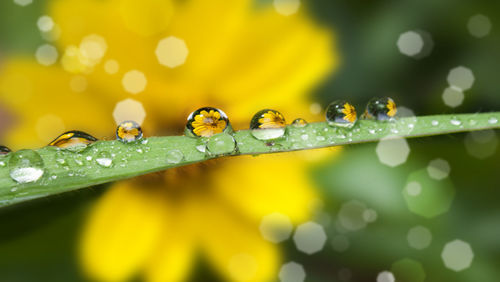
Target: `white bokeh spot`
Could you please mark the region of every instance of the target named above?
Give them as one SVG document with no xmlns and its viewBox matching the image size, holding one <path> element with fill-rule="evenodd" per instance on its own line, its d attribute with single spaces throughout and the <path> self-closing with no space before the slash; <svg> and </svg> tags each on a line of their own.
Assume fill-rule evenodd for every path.
<svg viewBox="0 0 500 282">
<path fill-rule="evenodd" d="M 294 242 L 298 250 L 299 250 L 307 254 L 312 254 L 318 252 L 323 249 L 326 242 L 327 238 L 324 228 L 320 224 L 310 221 L 305 223 L 298 226 L 293 237 Z"/>
<path fill-rule="evenodd" d="M 35 55 L 37 62 L 42 65 L 47 66 L 53 65 L 57 60 L 58 56 L 58 52 L 56 48 L 52 45 L 48 44 L 43 44 L 37 48 Z"/>
<path fill-rule="evenodd" d="M 117 103 L 114 109 L 113 113 L 113 117 L 117 125 L 124 121 L 128 120 L 132 120 L 136 122 L 141 125 L 146 117 L 146 113 L 144 108 L 141 102 L 131 99 L 126 99 Z"/>
<path fill-rule="evenodd" d="M 409 246 L 418 250 L 424 249 L 428 247 L 430 244 L 432 240 L 432 235 L 430 231 L 430 230 L 425 227 L 421 226 L 416 226 L 412 228 L 411 228 L 408 233 L 407 235 L 407 239 Z"/>
<path fill-rule="evenodd" d="M 279 276 L 280 282 L 302 282 L 305 280 L 306 276 L 305 270 L 304 270 L 303 266 L 297 263 L 292 261 L 287 263 L 282 266 L 279 272 Z"/>
<path fill-rule="evenodd" d="M 463 91 L 465 91 L 471 88 L 475 80 L 475 78 L 473 72 L 468 68 L 463 66 L 459 66 L 459 67 L 454 68 L 450 71 L 448 75 L 447 80 L 450 86 L 453 86 Z"/>
<path fill-rule="evenodd" d="M 437 180 L 441 180 L 444 179 L 449 176 L 449 174 L 451 170 L 451 168 L 449 164 L 446 160 L 437 158 L 431 161 L 427 167 L 427 171 L 430 177 Z"/>
<path fill-rule="evenodd" d="M 490 32 L 492 28 L 492 24 L 490 19 L 486 16 L 481 14 L 476 14 L 469 19 L 467 26 L 467 28 L 470 34 L 475 37 L 480 38 L 487 36 Z"/>
<path fill-rule="evenodd" d="M 383 272 L 378 273 L 376 281 L 379 282 L 394 282 L 396 281 L 394 276 L 393 273 L 392 273 L 388 271 L 383 271 Z"/>
<path fill-rule="evenodd" d="M 269 241 L 274 243 L 278 243 L 288 239 L 291 235 L 293 226 L 289 217 L 281 213 L 276 212 L 263 217 L 260 224 L 259 229 L 263 238 Z"/>
<path fill-rule="evenodd" d="M 449 87 L 447 88 L 446 88 L 442 95 L 442 97 L 444 104 L 452 108 L 458 107 L 459 106 L 463 103 L 464 99 L 464 94 L 461 89 L 453 87 Z"/>
<path fill-rule="evenodd" d="M 170 36 L 161 40 L 160 40 L 155 51 L 159 63 L 170 68 L 174 68 L 180 66 L 184 64 L 187 58 L 189 51 L 186 44 L 184 40 L 173 36 Z"/>
<path fill-rule="evenodd" d="M 135 70 L 131 70 L 124 74 L 123 78 L 122 79 L 122 84 L 125 90 L 126 91 L 132 94 L 137 94 L 141 92 L 146 88 L 147 82 L 146 76 L 141 71 Z"/>
<path fill-rule="evenodd" d="M 287 16 L 294 14 L 299 10 L 300 4 L 300 0 L 274 0 L 273 3 L 274 7 L 279 14 Z"/>
<path fill-rule="evenodd" d="M 378 157 L 380 162 L 386 165 L 391 167 L 395 167 L 404 163 L 405 163 L 409 155 L 410 151 L 407 141 L 403 138 L 398 138 L 394 139 L 384 139 L 380 140 L 376 148 L 376 153 Z"/>
<path fill-rule="evenodd" d="M 473 250 L 468 243 L 457 239 L 446 244 L 442 252 L 441 256 L 446 267 L 457 272 L 469 268 L 473 260 L 474 256 Z"/>
</svg>

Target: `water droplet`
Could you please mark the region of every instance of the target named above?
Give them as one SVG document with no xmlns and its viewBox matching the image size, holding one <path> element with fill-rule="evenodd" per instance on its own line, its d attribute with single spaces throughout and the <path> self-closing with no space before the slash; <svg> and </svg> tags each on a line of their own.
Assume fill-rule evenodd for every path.
<svg viewBox="0 0 500 282">
<path fill-rule="evenodd" d="M 21 150 L 13 153 L 9 161 L 9 169 L 10 175 L 12 179 L 19 183 L 25 183 L 34 182 L 41 178 L 44 173 L 44 164 L 43 160 L 39 154 L 35 151 L 25 149 L 27 150 Z"/>
<path fill-rule="evenodd" d="M 203 107 L 193 112 L 189 115 L 185 129 L 186 136 L 195 137 L 210 137 L 218 133 L 226 132 L 227 133 L 232 133 L 232 128 L 228 118 L 226 114 L 221 110 L 216 108 L 210 107 Z"/>
<path fill-rule="evenodd" d="M 126 143 L 134 142 L 139 140 L 142 139 L 143 135 L 142 129 L 138 123 L 134 121 L 129 120 L 127 121 L 121 122 L 118 126 L 116 130 L 116 134 L 117 140 Z"/>
<path fill-rule="evenodd" d="M 207 148 L 211 154 L 218 155 L 224 154 L 228 154 L 234 152 L 236 148 L 236 143 L 234 139 L 230 134 L 224 133 L 220 133 L 210 137 L 210 138 L 207 142 Z"/>
<path fill-rule="evenodd" d="M 110 153 L 106 151 L 101 151 L 97 156 L 96 158 L 96 162 L 101 166 L 105 167 L 109 167 L 112 165 L 113 161 Z"/>
<path fill-rule="evenodd" d="M 139 148 L 136 150 L 137 152 L 142 154 L 143 152 L 144 151 L 140 148 Z"/>
<path fill-rule="evenodd" d="M 0 155 L 5 155 L 10 153 L 11 151 L 8 147 L 0 145 Z"/>
<path fill-rule="evenodd" d="M 462 124 L 463 123 L 459 120 L 455 118 L 454 118 L 450 120 L 450 123 L 453 125 L 458 126 Z"/>
<path fill-rule="evenodd" d="M 0 161 L 0 167 L 4 167 L 6 165 L 4 161 Z"/>
<path fill-rule="evenodd" d="M 206 145 L 204 144 L 200 144 L 202 145 L 197 145 L 196 148 L 199 152 L 204 153 L 206 152 Z"/>
<path fill-rule="evenodd" d="M 385 121 L 389 120 L 393 120 L 397 112 L 397 108 L 394 100 L 388 97 L 382 98 L 374 98 L 369 101 L 366 108 L 365 112 L 362 117 L 366 119 L 373 119 Z"/>
<path fill-rule="evenodd" d="M 329 104 L 326 111 L 326 119 L 329 125 L 333 126 L 337 126 L 350 128 L 354 126 L 354 125 L 357 120 L 357 114 L 355 109 L 352 105 L 345 101 L 339 100 L 340 101 L 335 101 Z"/>
<path fill-rule="evenodd" d="M 176 164 L 180 163 L 183 159 L 184 157 L 183 153 L 179 150 L 175 149 L 168 152 L 167 153 L 167 163 L 172 164 Z"/>
<path fill-rule="evenodd" d="M 16 192 L 18 188 L 16 187 L 14 187 L 9 190 L 12 192 Z"/>
<path fill-rule="evenodd" d="M 61 151 L 57 151 L 54 157 L 55 161 L 58 165 L 67 166 L 69 165 L 66 159 L 66 158 L 65 154 Z"/>
<path fill-rule="evenodd" d="M 293 126 L 297 128 L 301 128 L 307 126 L 308 124 L 306 120 L 302 118 L 298 118 L 296 119 L 292 122 L 292 126 Z"/>
<path fill-rule="evenodd" d="M 145 139 L 141 141 L 141 144 L 145 145 L 148 144 L 149 140 Z"/>
<path fill-rule="evenodd" d="M 490 119 L 489 117 L 488 123 L 490 124 L 494 124 L 498 123 L 498 119 L 495 117 L 491 117 Z"/>
<path fill-rule="evenodd" d="M 434 126 L 438 126 L 439 124 L 440 123 L 436 120 L 434 120 L 430 123 Z"/>
<path fill-rule="evenodd" d="M 303 134 L 302 136 L 301 134 L 301 139 L 305 141 L 309 139 L 309 136 L 307 134 Z"/>
<path fill-rule="evenodd" d="M 91 161 L 92 160 L 92 156 L 87 156 L 86 159 L 87 161 Z"/>
<path fill-rule="evenodd" d="M 96 138 L 84 132 L 80 131 L 69 131 L 62 134 L 55 139 L 49 143 L 49 146 L 54 146 L 59 148 L 77 152 L 85 149 L 88 145 L 93 143 L 97 141 Z"/>
<path fill-rule="evenodd" d="M 368 130 L 370 134 L 374 134 L 377 132 L 373 129 L 370 129 Z"/>
<path fill-rule="evenodd" d="M 285 129 L 286 124 L 284 116 L 279 112 L 275 110 L 269 109 L 265 109 L 256 113 L 251 120 L 250 125 L 251 132 L 254 137 L 260 140 L 269 140 L 276 139 L 281 137 L 285 134 L 286 128 Z"/>
</svg>

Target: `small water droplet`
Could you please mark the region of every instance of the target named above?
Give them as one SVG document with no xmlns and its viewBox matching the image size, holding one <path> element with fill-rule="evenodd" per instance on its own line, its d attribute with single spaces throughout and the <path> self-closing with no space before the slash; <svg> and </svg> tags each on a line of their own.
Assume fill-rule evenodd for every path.
<svg viewBox="0 0 500 282">
<path fill-rule="evenodd" d="M 368 130 L 370 134 L 374 134 L 377 132 L 373 129 L 370 129 Z"/>
<path fill-rule="evenodd" d="M 498 119 L 495 117 L 491 117 L 490 119 L 489 117 L 488 123 L 490 124 L 494 124 L 498 123 Z"/>
<path fill-rule="evenodd" d="M 206 152 L 206 145 L 204 144 L 200 144 L 202 145 L 197 145 L 196 148 L 199 152 L 204 153 Z"/>
<path fill-rule="evenodd" d="M 142 154 L 143 152 L 144 151 L 140 148 L 139 148 L 136 150 L 137 152 Z"/>
<path fill-rule="evenodd" d="M 230 134 L 226 133 L 220 133 L 210 137 L 210 138 L 207 142 L 207 148 L 210 153 L 215 155 L 228 154 L 234 152 L 236 148 L 236 143 L 234 139 Z"/>
<path fill-rule="evenodd" d="M 302 118 L 298 118 L 296 119 L 292 122 L 292 126 L 297 128 L 301 128 L 307 126 L 308 124 L 306 120 Z"/>
<path fill-rule="evenodd" d="M 469 119 L 469 124 L 473 126 L 477 124 L 477 121 L 473 119 Z"/>
<path fill-rule="evenodd" d="M 177 164 L 181 162 L 183 160 L 184 156 L 182 152 L 179 150 L 175 149 L 168 152 L 167 153 L 166 160 L 167 158 L 167 163 L 172 164 Z"/>
<path fill-rule="evenodd" d="M 57 179 L 57 175 L 51 175 L 50 179 L 51 178 L 53 180 Z"/>
<path fill-rule="evenodd" d="M 16 190 L 19 188 L 16 187 L 14 187 L 9 190 L 12 192 L 18 191 Z"/>
<path fill-rule="evenodd" d="M 455 118 L 454 118 L 450 120 L 450 123 L 453 125 L 458 126 L 462 124 L 463 123 L 459 120 Z"/>
<path fill-rule="evenodd" d="M 148 144 L 149 140 L 147 139 L 145 139 L 141 141 L 141 144 L 145 145 Z"/>
<path fill-rule="evenodd" d="M 301 134 L 301 139 L 305 141 L 309 139 L 309 136 L 307 134 L 303 134 L 302 136 Z"/>
<path fill-rule="evenodd" d="M 323 136 L 318 136 L 317 135 L 316 140 L 320 141 L 324 141 L 325 139 L 325 137 Z"/>
<path fill-rule="evenodd" d="M 86 159 L 87 161 L 91 161 L 92 160 L 92 156 L 87 156 Z"/>
<path fill-rule="evenodd" d="M 0 161 L 0 167 L 4 167 L 6 165 L 4 161 Z"/>
<path fill-rule="evenodd" d="M 430 123 L 434 126 L 438 126 L 439 125 L 439 121 L 435 120 L 434 120 Z"/>
<path fill-rule="evenodd" d="M 399 132 L 397 129 L 393 128 L 391 128 L 391 132 L 395 134 L 398 134 Z"/>
<path fill-rule="evenodd" d="M 75 155 L 73 159 L 76 164 L 80 166 L 83 166 L 84 164 L 84 159 L 82 155 L 76 154 L 78 155 Z"/>
<path fill-rule="evenodd" d="M 43 160 L 39 154 L 35 151 L 25 149 L 27 150 L 21 150 L 13 153 L 9 161 L 9 172 L 12 179 L 19 183 L 24 183 L 35 182 L 43 176 L 44 172 L 44 164 Z"/>
<path fill-rule="evenodd" d="M 96 162 L 101 166 L 105 167 L 109 167 L 112 165 L 113 161 L 110 153 L 106 151 L 101 151 L 97 156 L 96 158 Z"/>
</svg>

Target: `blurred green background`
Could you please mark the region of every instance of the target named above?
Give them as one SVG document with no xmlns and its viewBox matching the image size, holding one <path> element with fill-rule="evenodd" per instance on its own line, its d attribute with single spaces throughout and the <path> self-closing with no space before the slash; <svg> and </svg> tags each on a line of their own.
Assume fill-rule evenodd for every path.
<svg viewBox="0 0 500 282">
<path fill-rule="evenodd" d="M 463 134 L 408 140 L 409 156 L 402 164 L 392 167 L 382 164 L 376 153 L 377 144 L 347 146 L 339 157 L 316 167 L 310 172 L 324 196 L 324 209 L 315 218 L 325 229 L 328 239 L 320 252 L 310 255 L 298 250 L 292 238 L 284 242 L 286 260 L 302 264 L 307 274 L 306 281 L 375 281 L 382 270 L 392 271 L 400 281 L 428 281 L 497 281 L 500 276 L 500 183 L 499 179 L 500 161 L 496 132 L 482 134 Z M 323 107 L 337 97 L 347 97 L 359 107 L 373 96 L 389 95 L 400 105 L 412 110 L 416 115 L 470 112 L 483 112 L 499 110 L 498 66 L 500 62 L 500 1 L 431 1 L 350 1 L 312 0 L 301 3 L 313 12 L 318 21 L 333 28 L 337 33 L 342 61 L 339 71 L 316 91 L 316 97 Z M 107 187 L 96 187 L 45 199 L 0 211 L 0 281 L 83 281 L 75 261 L 75 239 L 81 227 L 81 221 L 89 204 L 100 196 Z M 8 0 L 0 2 L 0 57 L 20 53 L 33 54 L 38 46 L 44 42 L 36 25 L 37 19 L 44 14 L 45 1 L 35 1 L 24 8 Z M 464 103 L 454 108 L 445 105 L 442 96 L 448 85 L 447 78 L 451 70 L 462 65 L 472 71 L 475 79 L 472 87 L 464 93 Z M 424 58 L 415 58 L 402 54 L 397 45 L 400 35 L 410 30 L 423 30 L 432 36 L 433 48 Z M 472 264 L 459 272 L 446 267 L 442 256 L 445 245 L 457 239 L 468 243 L 473 251 Z M 476 14 L 486 15 L 493 27 L 486 36 L 477 39 L 468 29 L 468 21 Z M 425 173 L 431 160 L 444 159 L 450 166 L 450 175 L 441 180 L 432 179 Z M 407 184 L 415 180 L 428 184 L 431 190 L 422 202 L 408 195 Z M 202 261 L 192 281 L 218 280 L 217 276 Z M 468 253 L 461 249 L 450 255 L 460 263 L 467 260 Z M 429 243 L 426 231 L 409 236 L 415 226 L 422 226 L 432 235 Z"/>
</svg>

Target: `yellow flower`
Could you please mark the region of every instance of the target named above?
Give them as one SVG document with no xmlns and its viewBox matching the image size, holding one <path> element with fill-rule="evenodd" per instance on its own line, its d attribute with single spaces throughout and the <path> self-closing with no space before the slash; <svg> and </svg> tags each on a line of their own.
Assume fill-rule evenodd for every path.
<svg viewBox="0 0 500 282">
<path fill-rule="evenodd" d="M 353 123 L 355 122 L 357 118 L 357 114 L 355 108 L 350 104 L 345 102 L 342 112 L 344 115 L 344 120 L 351 122 L 349 123 Z"/>
<path fill-rule="evenodd" d="M 269 111 L 263 114 L 262 113 L 262 118 L 259 119 L 259 128 L 267 129 L 272 128 L 280 128 L 285 126 L 285 120 L 283 116 L 279 112 L 273 111 Z"/>
<path fill-rule="evenodd" d="M 387 107 L 388 111 L 387 115 L 390 117 L 394 117 L 395 116 L 397 112 L 397 108 L 395 102 L 391 99 L 389 99 L 387 103 Z"/>
<path fill-rule="evenodd" d="M 4 62 L 0 76 L 0 101 L 18 117 L 17 127 L 6 136 L 7 143 L 16 148 L 41 146 L 51 141 L 53 137 L 68 129 L 82 130 L 99 137 L 112 136 L 113 128 L 124 117 L 129 119 L 139 111 L 126 108 L 113 117 L 118 102 L 142 106 L 147 114 L 141 125 L 147 135 L 181 132 L 189 112 L 202 106 L 216 106 L 226 111 L 235 129 L 246 127 L 252 114 L 269 105 L 277 106 L 285 116 L 299 115 L 310 120 L 308 94 L 338 63 L 330 31 L 318 27 L 302 12 L 289 16 L 281 16 L 270 6 L 256 7 L 252 0 L 197 0 L 177 1 L 155 0 L 55 0 L 50 2 L 48 12 L 61 31 L 56 44 L 61 55 L 60 64 L 47 67 L 38 64 L 30 58 L 10 58 Z M 125 280 L 139 274 L 149 281 L 179 281 L 188 278 L 194 262 L 200 254 L 226 279 L 238 281 L 268 281 L 276 279 L 281 259 L 278 247 L 262 238 L 258 228 L 263 216 L 277 212 L 288 216 L 293 223 L 305 221 L 310 217 L 318 197 L 306 175 L 306 164 L 298 153 L 268 156 L 230 158 L 176 169 L 115 183 L 93 209 L 84 228 L 79 249 L 83 269 L 90 278 L 98 280 Z"/>
</svg>

